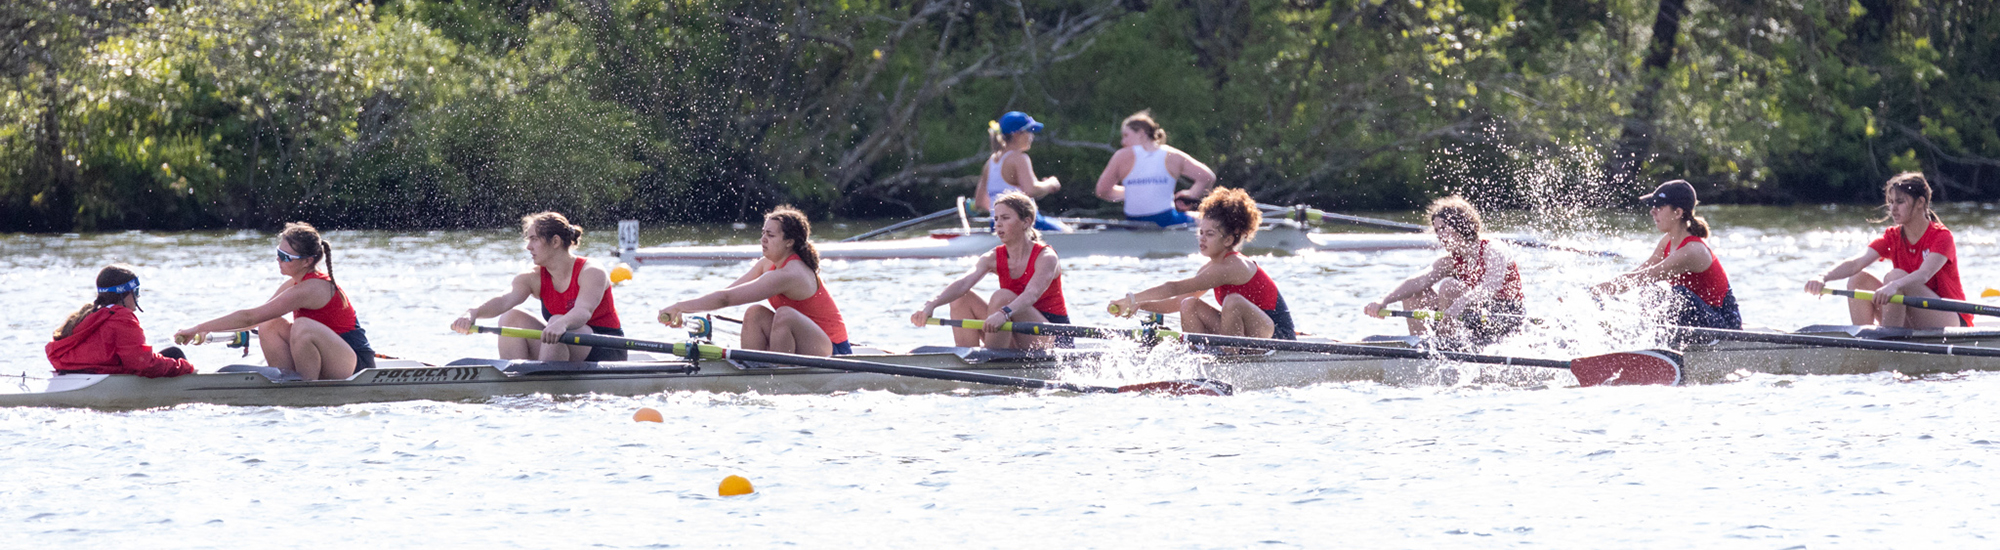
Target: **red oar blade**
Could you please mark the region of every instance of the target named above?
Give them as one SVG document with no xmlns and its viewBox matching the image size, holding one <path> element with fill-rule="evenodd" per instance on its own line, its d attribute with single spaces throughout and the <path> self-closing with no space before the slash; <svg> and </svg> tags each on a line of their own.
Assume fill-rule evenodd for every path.
<svg viewBox="0 0 2000 550">
<path fill-rule="evenodd" d="M 1578 358 L 1571 361 L 1571 370 L 1582 386 L 1613 385 L 1679 385 L 1683 379 L 1683 368 L 1680 354 L 1661 350 L 1641 350 Z"/>
<path fill-rule="evenodd" d="M 1171 395 L 1201 395 L 1224 396 L 1233 395 L 1233 386 L 1225 382 L 1209 379 L 1199 378 L 1197 379 L 1155 382 L 1121 386 L 1117 388 L 1117 393 L 1144 392 L 1152 392 L 1165 393 Z"/>
</svg>

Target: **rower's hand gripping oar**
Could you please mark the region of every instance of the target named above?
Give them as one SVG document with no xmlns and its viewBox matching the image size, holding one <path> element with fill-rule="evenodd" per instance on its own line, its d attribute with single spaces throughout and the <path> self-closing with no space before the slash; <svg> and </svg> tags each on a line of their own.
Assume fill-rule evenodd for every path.
<svg viewBox="0 0 2000 550">
<path fill-rule="evenodd" d="M 864 372 L 1026 388 L 1071 391 L 1081 393 L 1114 393 L 1159 392 L 1175 395 L 1232 395 L 1233 387 L 1224 382 L 1202 379 L 1145 383 L 1114 387 L 1082 385 L 1041 379 L 872 362 L 868 361 L 727 348 L 703 343 L 666 343 L 582 333 L 565 333 L 557 340 L 566 344 L 663 353 L 693 359 L 730 359 L 858 372 Z M 539 340 L 544 332 L 530 329 L 478 326 L 476 332 Z"/>
<path fill-rule="evenodd" d="M 1263 210 L 1274 213 L 1285 212 L 1290 213 L 1290 217 L 1302 223 L 1315 223 L 1334 222 L 1373 228 L 1412 233 L 1420 233 L 1430 230 L 1427 226 L 1402 222 L 1327 212 L 1301 205 L 1290 208 L 1280 207 L 1273 205 L 1259 205 Z M 1586 250 L 1552 244 L 1529 238 L 1506 238 L 1505 240 L 1518 246 L 1570 252 L 1605 257 L 1621 257 L 1616 252 Z"/>
<path fill-rule="evenodd" d="M 1925 298 L 1902 295 L 1890 295 L 1889 303 L 1919 308 L 1987 316 L 2000 316 L 2000 306 L 1994 306 L 1969 302 L 1939 298 Z M 1837 295 L 1863 301 L 1871 301 L 1875 299 L 1876 293 L 1868 291 L 1825 289 L 1820 290 L 1822 295 Z"/>
<path fill-rule="evenodd" d="M 1011 322 L 1003 325 L 1001 329 L 1023 334 L 1058 335 L 1093 338 L 1142 339 L 1146 337 L 1177 338 L 1185 342 L 1215 346 L 1360 356 L 1370 356 L 1424 360 L 1447 359 L 1461 362 L 1564 369 L 1570 370 L 1582 386 L 1613 385 L 1680 385 L 1684 372 L 1681 354 L 1667 350 L 1640 350 L 1562 360 L 1488 355 L 1460 352 L 1244 337 L 1179 332 L 1162 328 L 1142 329 L 1118 329 L 1059 324 Z M 933 320 L 936 325 L 983 329 L 985 322 L 978 320 Z"/>
</svg>

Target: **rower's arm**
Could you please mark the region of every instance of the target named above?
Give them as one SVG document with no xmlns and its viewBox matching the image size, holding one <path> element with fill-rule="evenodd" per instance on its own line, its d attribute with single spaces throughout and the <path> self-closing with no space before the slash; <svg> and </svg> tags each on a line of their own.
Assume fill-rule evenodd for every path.
<svg viewBox="0 0 2000 550">
<path fill-rule="evenodd" d="M 1387 305 L 1403 301 L 1435 285 L 1442 280 L 1445 267 L 1450 261 L 1450 257 L 1446 256 L 1436 260 L 1429 269 L 1417 273 L 1406 279 L 1381 299 L 1380 304 Z"/>
<path fill-rule="evenodd" d="M 1122 202 L 1125 191 L 1121 183 L 1129 173 L 1133 165 L 1133 156 L 1130 148 L 1120 148 L 1113 156 L 1107 164 L 1096 184 L 1095 193 L 1100 199 L 1111 202 Z"/>
<path fill-rule="evenodd" d="M 494 297 L 470 311 L 473 321 L 496 317 L 520 305 L 533 296 L 533 288 L 538 282 L 536 272 L 531 270 L 517 275 L 510 284 L 508 292 Z"/>
<path fill-rule="evenodd" d="M 1925 260 L 1916 270 L 1894 280 L 1884 282 L 1883 286 L 1877 290 L 1877 294 L 1903 294 L 1902 290 L 1907 288 L 1923 286 L 1941 269 L 1948 260 L 1947 256 L 1934 252 L 1926 251 L 1923 256 Z"/>
<path fill-rule="evenodd" d="M 1208 166 L 1182 151 L 1174 149 L 1175 157 L 1181 161 L 1177 176 L 1186 177 L 1193 181 L 1193 186 L 1188 190 L 1197 198 L 1204 197 L 1217 179 L 1216 173 Z"/>
<path fill-rule="evenodd" d="M 1048 288 L 1060 274 L 1060 269 L 1054 249 L 1049 248 L 1036 258 L 1035 269 L 1035 274 L 1021 292 L 1006 306 L 1017 312 L 1021 312 L 1033 307 L 1041 298 Z"/>
<path fill-rule="evenodd" d="M 1225 285 L 1246 283 L 1256 274 L 1248 265 L 1248 261 L 1239 260 L 1225 263 L 1215 262 L 1206 265 L 1193 276 L 1186 279 L 1170 281 L 1133 294 L 1133 299 L 1145 309 L 1164 313 L 1177 312 L 1179 308 L 1177 303 L 1161 307 L 1171 307 L 1171 311 L 1162 311 L 1144 306 L 1151 304 L 1197 296 L 1201 293 Z"/>
<path fill-rule="evenodd" d="M 801 266 L 794 270 L 789 267 L 782 269 L 767 271 L 745 282 L 694 299 L 681 302 L 670 307 L 680 313 L 697 313 L 737 306 L 768 299 L 779 294 L 810 288 L 809 281 L 803 279 L 800 273 L 811 274 Z"/>
<path fill-rule="evenodd" d="M 920 311 L 927 317 L 938 307 L 956 300 L 962 296 L 981 280 L 996 264 L 995 253 L 989 252 L 980 257 L 975 263 L 973 268 L 949 285 L 934 298 L 922 306 Z"/>
<path fill-rule="evenodd" d="M 334 285 L 329 282 L 315 279 L 305 281 L 284 290 L 265 303 L 252 308 L 235 311 L 185 329 L 176 333 L 177 341 L 182 334 L 190 335 L 211 332 L 235 331 L 251 328 L 299 309 L 322 307 L 334 297 Z"/>
<path fill-rule="evenodd" d="M 595 265 L 586 262 L 585 268 L 573 275 L 573 284 L 579 285 L 577 298 L 569 312 L 549 318 L 547 330 L 565 331 L 585 326 L 593 316 L 596 308 L 600 306 L 611 283 L 607 272 Z"/>
<path fill-rule="evenodd" d="M 1634 270 L 1615 276 L 1610 280 L 1592 287 L 1592 292 L 1600 294 L 1621 294 L 1634 286 L 1655 280 L 1650 278 L 1650 272 L 1666 258 L 1662 253 L 1666 244 L 1671 237 L 1663 236 L 1658 246 L 1654 247 L 1654 252 Z"/>
<path fill-rule="evenodd" d="M 1817 280 L 1823 285 L 1828 282 L 1846 279 L 1860 273 L 1881 258 L 1880 254 L 1872 248 L 1864 248 L 1861 253 L 1838 264 L 1820 276 Z"/>
<path fill-rule="evenodd" d="M 1060 186 L 1055 177 L 1036 179 L 1031 160 L 1025 153 L 1012 156 L 1002 163 L 1003 178 L 1030 197 L 1038 199 L 1044 196 L 1059 190 Z M 1012 178 L 1007 178 L 1008 168 L 1012 169 Z"/>
</svg>

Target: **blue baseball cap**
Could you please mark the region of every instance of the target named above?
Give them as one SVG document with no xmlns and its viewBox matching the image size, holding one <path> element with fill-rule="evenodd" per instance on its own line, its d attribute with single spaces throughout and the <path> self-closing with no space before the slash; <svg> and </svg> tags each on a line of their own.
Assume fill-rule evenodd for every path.
<svg viewBox="0 0 2000 550">
<path fill-rule="evenodd" d="M 1001 134 L 1012 134 L 1024 129 L 1030 132 L 1039 133 L 1044 126 L 1025 113 L 1018 111 L 1011 111 L 1004 114 L 999 120 Z"/>
</svg>

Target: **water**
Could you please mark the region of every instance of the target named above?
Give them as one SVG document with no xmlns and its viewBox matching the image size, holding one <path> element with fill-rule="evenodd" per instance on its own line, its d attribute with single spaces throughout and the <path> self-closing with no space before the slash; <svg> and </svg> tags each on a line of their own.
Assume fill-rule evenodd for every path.
<svg viewBox="0 0 2000 550">
<path fill-rule="evenodd" d="M 412 402 L 317 408 L 187 406 L 142 412 L 0 409 L 0 520 L 17 526 L 1 547 L 36 547 L 131 542 L 153 547 L 350 546 L 377 542 L 492 547 L 836 546 L 1353 547 L 1989 547 L 1997 492 L 1984 465 L 1998 460 L 2000 375 L 1975 373 L 1915 381 L 1890 374 L 1831 377 L 1754 376 L 1732 384 L 1674 388 L 1394 387 L 1360 382 L 1256 392 L 1225 398 L 1034 394 L 770 396 L 684 393 L 638 397 L 508 397 L 489 403 Z M 89 277 L 109 260 L 141 266 L 148 335 L 162 341 L 174 328 L 253 304 L 278 284 L 267 235 L 247 232 L 0 237 L 1 372 L 46 373 L 40 347 L 59 318 L 88 299 Z M 416 233 L 336 232 L 335 274 L 352 295 L 380 351 L 428 360 L 491 354 L 492 339 L 444 330 L 458 313 L 502 289 L 509 274 L 528 267 L 513 231 Z M 1861 208 L 1720 208 L 1709 213 L 1748 322 L 1782 328 L 1845 321 L 1840 302 L 1803 295 L 1800 284 L 1880 233 Z M 1309 333 L 1341 338 L 1394 332 L 1399 324 L 1362 317 L 1358 309 L 1434 256 L 1416 251 L 1262 258 Z M 827 277 L 859 342 L 894 349 L 949 341 L 942 329 L 909 327 L 909 312 L 970 265 L 969 260 L 827 263 Z M 1522 265 L 1535 314 L 1589 316 L 1595 307 L 1558 300 L 1637 262 L 1657 238 L 1630 213 L 1605 218 L 1612 234 L 1568 243 L 1614 249 L 1628 257 L 1604 262 L 1556 252 L 1525 251 Z M 1137 284 L 1190 273 L 1196 260 L 1066 259 L 1072 311 L 1079 323 L 1115 325 L 1101 303 Z M 645 268 L 616 295 L 634 337 L 668 339 L 678 335 L 648 320 L 656 309 L 734 280 L 743 266 Z M 1964 282 L 1971 292 L 1998 285 L 2000 221 L 1989 205 L 1956 205 L 1941 211 L 1958 234 Z M 650 230 L 645 242 L 747 240 L 725 228 Z M 716 498 L 715 485 L 730 473 L 751 478 L 758 494 Z M 206 346 L 190 353 L 206 369 L 241 358 Z M 666 413 L 666 424 L 630 422 L 631 411 L 646 405 Z M 585 254 L 607 254 L 609 231 L 587 236 Z"/>
</svg>

